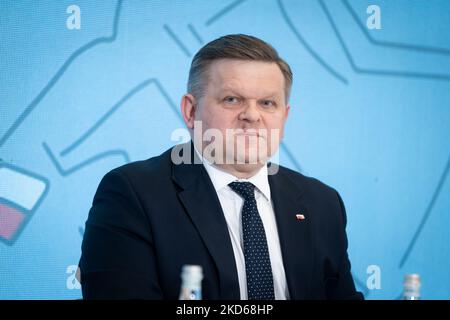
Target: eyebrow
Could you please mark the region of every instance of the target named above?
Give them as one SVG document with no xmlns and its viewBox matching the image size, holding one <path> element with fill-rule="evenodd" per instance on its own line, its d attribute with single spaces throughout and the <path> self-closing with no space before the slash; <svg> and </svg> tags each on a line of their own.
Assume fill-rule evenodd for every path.
<svg viewBox="0 0 450 320">
<path fill-rule="evenodd" d="M 221 88 L 220 94 L 228 93 L 232 93 L 233 94 L 241 97 L 245 97 L 245 96 L 241 94 L 237 91 L 235 89 L 229 88 L 223 88 L 222 90 Z M 265 95 L 261 98 L 258 99 L 279 98 L 281 98 L 282 97 L 278 94 L 274 92 L 275 93 L 270 93 Z"/>
</svg>

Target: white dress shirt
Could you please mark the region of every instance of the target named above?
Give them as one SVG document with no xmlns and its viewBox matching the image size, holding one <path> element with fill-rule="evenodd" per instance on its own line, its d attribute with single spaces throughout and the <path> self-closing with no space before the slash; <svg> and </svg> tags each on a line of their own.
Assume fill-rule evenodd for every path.
<svg viewBox="0 0 450 320">
<path fill-rule="evenodd" d="M 243 237 L 241 219 L 241 212 L 244 200 L 227 185 L 235 180 L 241 182 L 247 181 L 255 185 L 255 197 L 257 204 L 258 211 L 265 229 L 273 277 L 274 287 L 275 299 L 280 300 L 289 299 L 287 284 L 283 263 L 275 216 L 271 199 L 270 186 L 268 180 L 268 172 L 267 165 L 262 167 L 255 175 L 248 179 L 240 179 L 222 170 L 210 163 L 204 158 L 200 154 L 196 148 L 193 148 L 201 160 L 212 182 L 219 199 L 226 221 L 235 257 L 239 283 L 241 300 L 248 300 L 246 274 L 244 253 L 243 246 Z"/>
</svg>

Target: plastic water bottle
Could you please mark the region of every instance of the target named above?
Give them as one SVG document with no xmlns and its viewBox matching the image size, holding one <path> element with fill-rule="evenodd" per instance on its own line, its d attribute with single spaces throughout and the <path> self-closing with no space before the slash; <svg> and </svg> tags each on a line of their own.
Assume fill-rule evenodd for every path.
<svg viewBox="0 0 450 320">
<path fill-rule="evenodd" d="M 182 269 L 181 275 L 182 283 L 181 287 L 179 300 L 201 300 L 202 298 L 201 282 L 203 277 L 202 267 L 197 265 L 184 265 Z"/>
<path fill-rule="evenodd" d="M 420 300 L 420 289 L 421 283 L 420 276 L 417 274 L 407 274 L 409 275 L 405 275 L 403 287 L 404 287 L 403 292 L 403 300 Z"/>
</svg>

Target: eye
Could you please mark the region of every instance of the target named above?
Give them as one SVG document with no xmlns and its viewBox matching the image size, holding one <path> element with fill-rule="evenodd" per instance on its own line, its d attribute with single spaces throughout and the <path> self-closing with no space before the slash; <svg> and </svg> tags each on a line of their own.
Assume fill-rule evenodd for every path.
<svg viewBox="0 0 450 320">
<path fill-rule="evenodd" d="M 239 98 L 232 96 L 228 96 L 224 98 L 223 101 L 228 104 L 238 104 L 240 102 Z"/>
<path fill-rule="evenodd" d="M 261 104 L 264 108 L 271 108 L 276 106 L 276 105 L 275 101 L 271 100 L 263 100 L 262 99 Z"/>
</svg>

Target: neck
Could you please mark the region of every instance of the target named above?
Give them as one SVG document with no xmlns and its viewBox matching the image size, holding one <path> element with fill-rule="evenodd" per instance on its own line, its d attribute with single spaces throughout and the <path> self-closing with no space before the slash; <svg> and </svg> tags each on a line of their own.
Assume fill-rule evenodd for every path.
<svg viewBox="0 0 450 320">
<path fill-rule="evenodd" d="M 260 169 L 265 165 L 263 164 L 237 164 L 239 165 L 233 164 L 220 164 L 222 165 L 212 164 L 215 166 L 223 171 L 224 171 L 238 178 L 239 179 L 248 179 L 252 177 L 258 173 Z"/>
<path fill-rule="evenodd" d="M 262 163 L 250 164 L 228 164 L 224 161 L 225 163 L 221 164 L 217 164 L 209 161 L 212 165 L 219 169 L 232 175 L 240 179 L 248 179 L 252 177 L 257 174 L 260 169 L 266 165 L 266 163 L 260 164 Z M 202 159 L 205 161 L 208 161 L 199 151 L 194 142 L 193 144 L 194 152 Z M 204 148 L 200 148 L 201 151 Z"/>
</svg>

